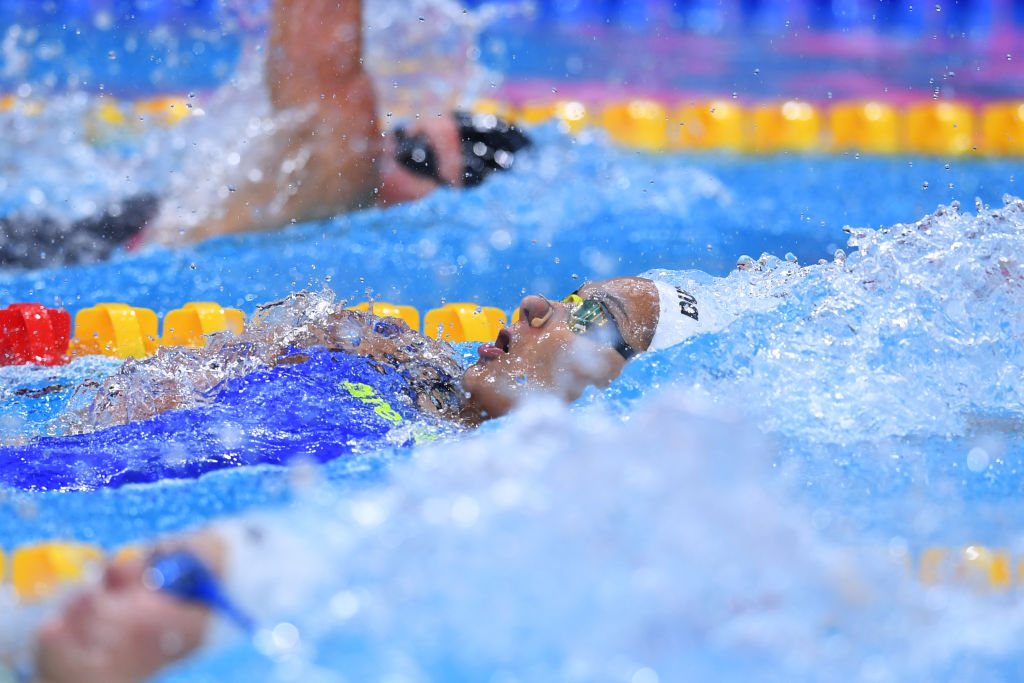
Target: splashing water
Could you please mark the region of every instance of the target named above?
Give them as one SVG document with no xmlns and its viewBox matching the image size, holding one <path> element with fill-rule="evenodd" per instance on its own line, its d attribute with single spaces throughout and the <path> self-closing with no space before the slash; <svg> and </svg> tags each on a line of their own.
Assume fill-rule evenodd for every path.
<svg viewBox="0 0 1024 683">
<path fill-rule="evenodd" d="M 973 420 L 1017 414 L 1023 402 L 1017 377 L 1024 362 L 1019 341 L 1024 335 L 1024 285 L 1019 264 L 1024 256 L 1024 203 L 1008 196 L 1004 208 L 968 216 L 955 204 L 911 224 L 899 224 L 884 230 L 850 229 L 850 255 L 839 252 L 833 261 L 807 267 L 766 255 L 721 279 L 694 272 L 653 271 L 647 275 L 671 281 L 694 293 L 710 315 L 721 318 L 719 334 L 693 340 L 663 354 L 649 356 L 637 364 L 630 390 L 641 394 L 640 384 L 653 379 L 703 388 L 717 403 L 742 404 L 755 410 L 773 431 L 822 443 L 845 442 L 870 434 L 877 437 L 923 434 L 962 435 Z"/>
<path fill-rule="evenodd" d="M 1024 627 L 1020 610 L 1012 604 L 981 601 L 964 588 L 930 592 L 912 582 L 884 546 L 842 547 L 818 534 L 802 507 L 794 502 L 770 472 L 771 448 L 753 423 L 670 390 L 656 399 L 639 399 L 629 420 L 597 408 L 581 411 L 543 402 L 525 408 L 496 429 L 421 451 L 384 486 L 351 497 L 307 488 L 302 512 L 272 515 L 266 523 L 296 531 L 314 550 L 314 568 L 280 560 L 267 570 L 288 585 L 290 606 L 281 605 L 254 649 L 236 649 L 202 664 L 205 673 L 243 675 L 271 664 L 273 676 L 334 681 L 393 676 L 408 680 L 561 680 L 602 681 L 715 679 L 738 680 L 771 672 L 767 680 L 898 680 L 955 671 L 964 653 L 995 657 L 1011 652 Z M 284 649 L 266 644 L 276 623 L 291 625 L 299 636 Z M 986 619 L 999 620 L 998 636 L 978 638 Z M 186 680 L 195 673 L 189 666 L 166 680 Z M 308 581 L 301 589 L 287 578 L 301 575 Z"/>
</svg>

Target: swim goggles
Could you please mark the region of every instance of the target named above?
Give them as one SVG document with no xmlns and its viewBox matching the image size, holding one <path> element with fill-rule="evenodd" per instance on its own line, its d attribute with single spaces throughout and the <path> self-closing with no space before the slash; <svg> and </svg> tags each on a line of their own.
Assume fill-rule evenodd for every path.
<svg viewBox="0 0 1024 683">
<path fill-rule="evenodd" d="M 531 144 L 530 139 L 514 125 L 496 116 L 488 114 L 475 115 L 462 111 L 455 111 L 452 115 L 460 140 L 463 165 L 462 187 L 476 187 L 492 172 L 498 170 L 508 170 L 513 164 L 516 152 Z M 409 135 L 404 126 L 397 126 L 394 131 L 396 141 L 395 160 L 399 165 L 413 173 L 433 180 L 442 186 L 450 183 L 440 174 L 438 153 L 428 137 L 421 133 Z"/>
<path fill-rule="evenodd" d="M 403 127 L 398 127 L 393 131 L 396 141 L 395 160 L 400 166 L 417 175 L 431 179 L 442 185 L 448 183 L 440 174 L 438 162 L 438 156 L 427 135 L 420 133 L 410 136 Z"/>
<path fill-rule="evenodd" d="M 246 633 L 253 633 L 254 621 L 238 608 L 227 596 L 215 574 L 200 560 L 189 551 L 174 551 L 155 555 L 149 561 L 149 577 L 152 587 L 183 601 L 200 604 L 225 615 Z"/>
<path fill-rule="evenodd" d="M 624 339 L 614 318 L 603 303 L 595 299 L 584 299 L 576 293 L 572 293 L 561 300 L 569 309 L 568 325 L 571 331 L 580 336 L 598 336 L 609 343 L 626 361 L 637 353 Z"/>
</svg>

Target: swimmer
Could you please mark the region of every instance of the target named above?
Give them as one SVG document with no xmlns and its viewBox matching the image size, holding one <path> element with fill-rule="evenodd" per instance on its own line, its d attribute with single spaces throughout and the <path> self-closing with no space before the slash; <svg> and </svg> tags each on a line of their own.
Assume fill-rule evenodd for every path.
<svg viewBox="0 0 1024 683">
<path fill-rule="evenodd" d="M 116 560 L 106 568 L 103 581 L 75 598 L 59 613 L 48 618 L 36 632 L 35 670 L 38 681 L 140 681 L 199 648 L 209 636 L 214 615 L 224 616 L 239 631 L 251 629 L 276 577 L 253 578 L 250 574 L 262 564 L 258 557 L 290 556 L 295 541 L 284 527 L 265 526 L 255 530 L 235 523 L 220 523 L 200 533 L 158 548 L 148 556 Z M 588 283 L 558 301 L 531 294 L 520 302 L 518 322 L 502 329 L 493 342 L 479 346 L 479 359 L 463 373 L 454 414 L 471 424 L 505 414 L 532 394 L 549 393 L 571 402 L 589 386 L 608 386 L 636 354 L 669 347 L 708 330 L 699 313 L 699 303 L 685 291 L 670 284 L 637 277 L 624 277 Z M 418 334 L 406 330 L 398 344 L 394 335 L 371 343 L 362 353 L 391 353 Z M 307 329 L 292 341 L 322 344 L 331 331 Z"/>
<path fill-rule="evenodd" d="M 95 429 L 149 418 L 188 403 L 193 395 L 206 396 L 230 379 L 284 363 L 301 364 L 311 357 L 302 350 L 320 349 L 367 357 L 407 378 L 412 404 L 421 412 L 470 427 L 506 414 L 526 397 L 542 391 L 571 403 L 589 386 L 605 387 L 619 375 L 628 360 L 641 351 L 663 349 L 703 330 L 694 297 L 666 283 L 638 277 L 621 277 L 587 283 L 559 301 L 532 294 L 520 301 L 518 322 L 500 329 L 494 341 L 479 346 L 477 362 L 462 370 L 450 345 L 413 331 L 401 319 L 383 319 L 335 303 L 329 311 L 307 316 L 303 298 L 284 300 L 264 307 L 257 316 L 262 319 L 282 308 L 289 325 L 251 325 L 240 335 L 215 335 L 203 349 L 170 349 L 149 359 L 127 361 L 119 373 L 104 381 L 86 411 Z M 142 398 L 128 386 L 148 386 L 152 392 Z M 161 372 L 165 366 L 172 366 L 173 372 Z"/>
<path fill-rule="evenodd" d="M 69 224 L 49 217 L 0 217 L 0 267 L 36 267 L 103 259 L 117 246 L 158 243 L 170 246 L 223 234 L 272 230 L 295 222 L 324 219 L 345 212 L 376 206 L 388 206 L 421 198 L 440 187 L 469 188 L 480 184 L 492 171 L 511 169 L 517 152 L 531 143 L 521 129 L 493 115 L 461 112 L 425 115 L 410 124 L 384 132 L 378 122 L 372 82 L 362 66 L 361 5 L 360 0 L 276 0 L 273 7 L 264 76 L 273 110 L 272 132 L 238 142 L 242 161 L 234 167 L 239 177 L 201 177 L 210 169 L 184 173 L 188 184 L 160 198 L 144 195 L 128 198 L 99 215 Z"/>
</svg>

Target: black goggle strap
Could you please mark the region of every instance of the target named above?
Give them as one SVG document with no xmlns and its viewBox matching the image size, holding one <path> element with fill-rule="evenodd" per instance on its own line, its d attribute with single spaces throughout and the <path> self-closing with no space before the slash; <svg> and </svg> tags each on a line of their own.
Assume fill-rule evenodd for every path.
<svg viewBox="0 0 1024 683">
<path fill-rule="evenodd" d="M 569 307 L 569 316 L 568 325 L 573 332 L 581 336 L 600 331 L 601 336 L 609 340 L 614 350 L 627 360 L 634 356 L 636 352 L 623 338 L 617 324 L 602 302 L 594 299 L 584 299 L 574 292 L 561 300 Z"/>
<path fill-rule="evenodd" d="M 462 111 L 452 113 L 462 142 L 463 167 L 463 187 L 473 187 L 479 185 L 491 172 L 498 170 L 507 170 L 512 167 L 516 152 L 530 145 L 531 141 L 519 128 L 496 116 L 487 114 L 472 114 Z"/>
<path fill-rule="evenodd" d="M 428 137 L 422 134 L 408 135 L 403 127 L 399 127 L 394 130 L 396 140 L 395 159 L 398 164 L 413 173 L 434 180 L 440 184 L 447 184 L 439 170 L 437 155 Z"/>
</svg>

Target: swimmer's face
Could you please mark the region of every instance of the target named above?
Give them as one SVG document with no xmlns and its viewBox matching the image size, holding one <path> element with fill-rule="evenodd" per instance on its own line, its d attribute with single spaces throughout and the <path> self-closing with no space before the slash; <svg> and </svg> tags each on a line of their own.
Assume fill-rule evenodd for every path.
<svg viewBox="0 0 1024 683">
<path fill-rule="evenodd" d="M 429 147 L 436 167 L 437 177 L 429 177 L 410 170 L 395 159 L 400 143 L 394 131 L 386 137 L 381 167 L 381 178 L 378 190 L 378 203 L 385 205 L 415 200 L 425 196 L 442 185 L 462 188 L 463 162 L 460 140 L 456 124 L 451 114 L 445 116 L 419 120 L 403 129 L 405 136 Z"/>
<path fill-rule="evenodd" d="M 37 667 L 40 681 L 112 682 L 148 680 L 155 672 L 197 648 L 201 641 L 209 616 L 208 610 L 176 599 L 144 585 L 142 580 L 146 565 L 142 557 L 115 561 L 106 568 L 102 584 L 77 595 L 60 615 L 43 625 L 37 636 Z"/>
<path fill-rule="evenodd" d="M 487 418 L 505 414 L 528 395 L 547 392 L 570 402 L 578 398 L 587 386 L 605 387 L 620 374 L 625 364 L 624 357 L 608 343 L 574 333 L 570 327 L 570 310 L 569 305 L 531 294 L 523 299 L 519 308 L 519 321 L 500 331 L 496 342 L 479 347 L 480 360 L 467 369 L 462 379 L 463 387 L 470 395 L 470 404 Z M 599 300 L 611 315 L 625 342 L 638 351 L 646 350 L 654 333 L 659 310 L 657 289 L 650 280 L 630 277 L 588 283 L 577 290 L 581 298 Z"/>
</svg>

